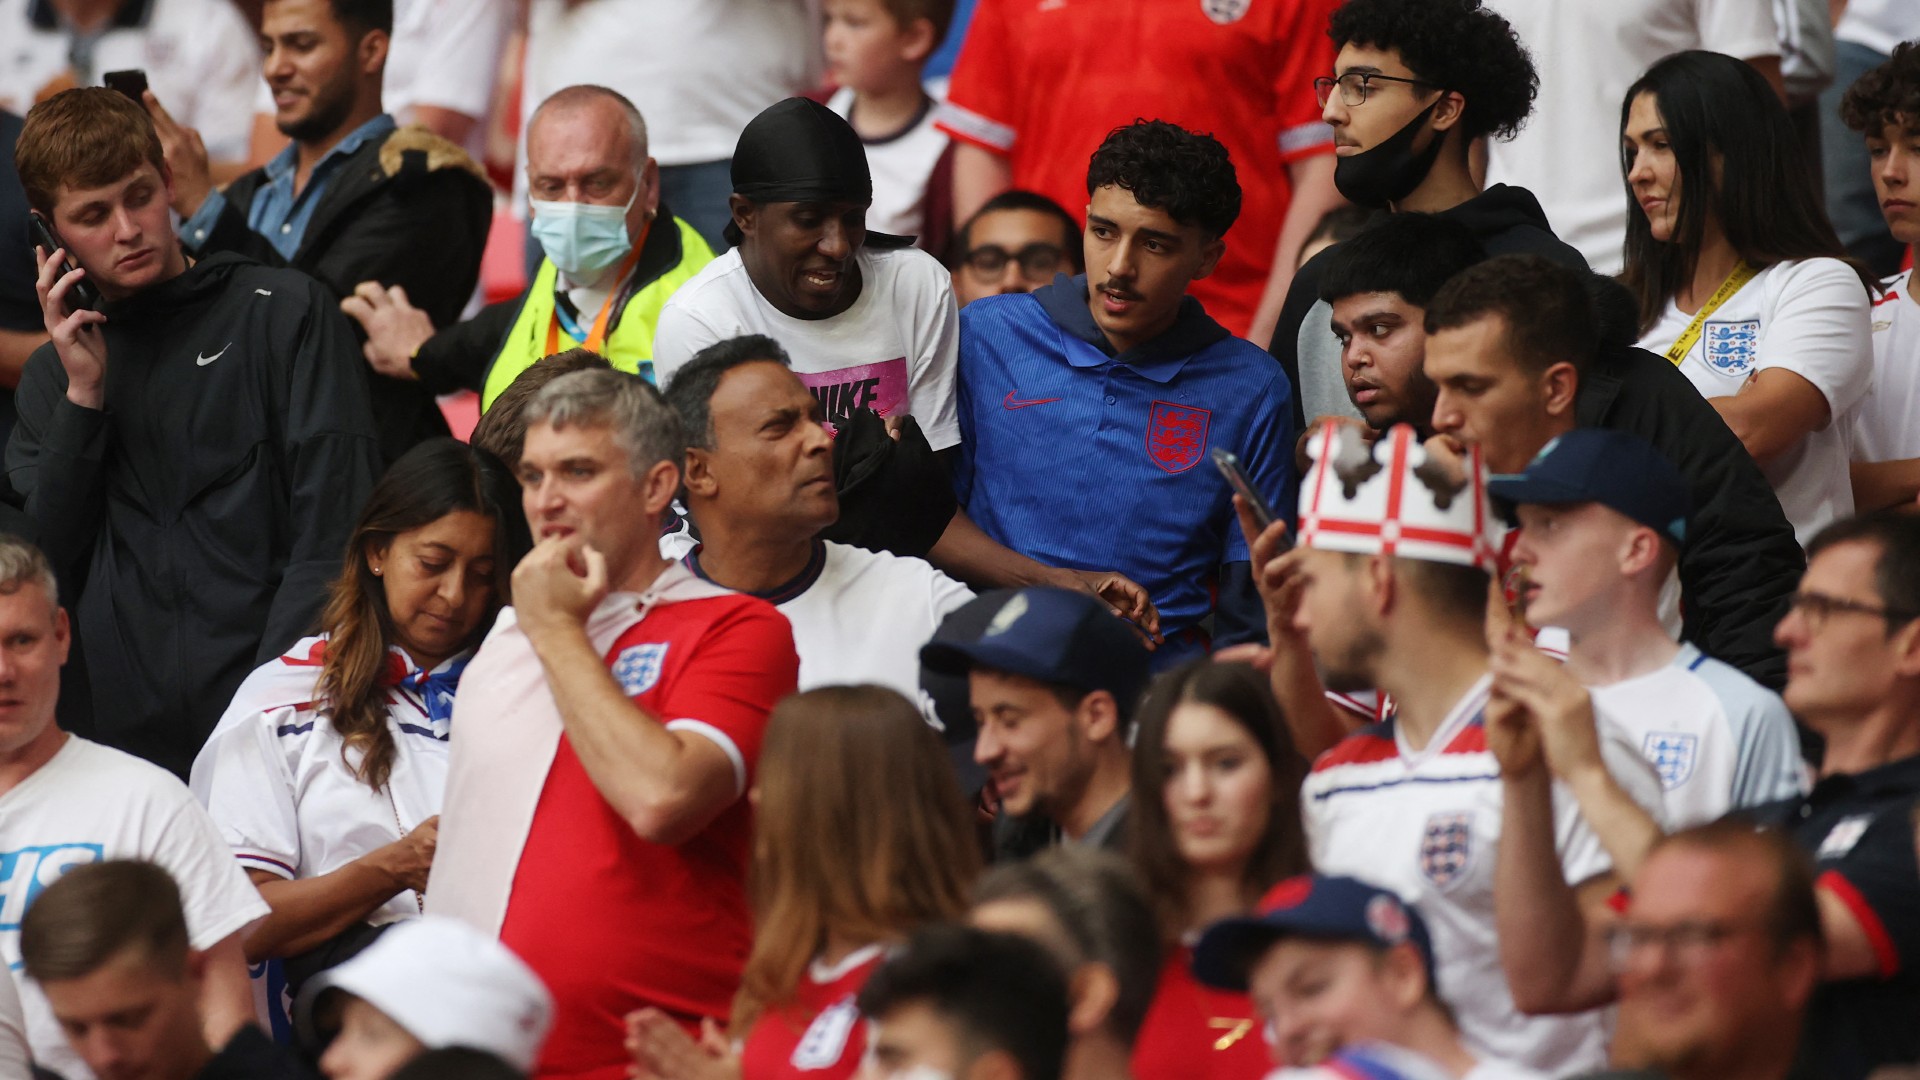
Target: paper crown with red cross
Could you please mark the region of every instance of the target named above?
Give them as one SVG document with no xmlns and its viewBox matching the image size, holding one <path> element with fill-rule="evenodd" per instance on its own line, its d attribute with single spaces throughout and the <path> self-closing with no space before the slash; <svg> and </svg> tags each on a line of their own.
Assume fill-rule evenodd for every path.
<svg viewBox="0 0 1920 1080">
<path fill-rule="evenodd" d="M 1316 550 L 1383 555 L 1476 567 L 1496 574 L 1501 525 L 1491 512 L 1484 465 L 1477 447 L 1469 448 L 1457 467 L 1430 456 L 1411 427 L 1399 424 L 1371 444 L 1353 427 L 1328 421 L 1311 437 L 1307 449 L 1314 462 L 1303 483 L 1300 496 L 1299 543 Z"/>
</svg>

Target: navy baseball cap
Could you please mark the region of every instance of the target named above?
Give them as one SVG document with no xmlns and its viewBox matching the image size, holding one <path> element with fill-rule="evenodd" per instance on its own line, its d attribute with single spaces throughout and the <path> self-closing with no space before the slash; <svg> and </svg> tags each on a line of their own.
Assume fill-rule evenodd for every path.
<svg viewBox="0 0 1920 1080">
<path fill-rule="evenodd" d="M 1521 473 L 1491 476 L 1487 486 L 1491 495 L 1515 505 L 1555 505 L 1599 503 L 1655 531 L 1678 547 L 1684 546 L 1692 504 L 1690 486 L 1675 466 L 1658 449 L 1633 434 L 1602 428 L 1577 428 L 1549 442 Z"/>
<path fill-rule="evenodd" d="M 1193 951 L 1193 974 L 1204 984 L 1243 993 L 1248 989 L 1248 973 L 1261 954 L 1275 942 L 1286 937 L 1367 944 L 1385 950 L 1411 941 L 1424 962 L 1430 988 L 1437 994 L 1434 959 L 1429 932 L 1420 914 L 1393 892 L 1350 877 L 1305 874 L 1279 882 L 1262 898 L 1253 915 L 1223 919 L 1206 928 Z"/>
<path fill-rule="evenodd" d="M 1091 594 L 1048 587 L 1031 587 L 984 594 L 977 603 L 1001 601 L 992 618 L 978 632 L 930 642 L 921 649 L 923 667 L 938 674 L 963 676 L 978 666 L 1086 691 L 1105 690 L 1114 695 L 1123 716 L 1129 715 L 1150 677 L 1148 650 L 1127 623 Z"/>
</svg>

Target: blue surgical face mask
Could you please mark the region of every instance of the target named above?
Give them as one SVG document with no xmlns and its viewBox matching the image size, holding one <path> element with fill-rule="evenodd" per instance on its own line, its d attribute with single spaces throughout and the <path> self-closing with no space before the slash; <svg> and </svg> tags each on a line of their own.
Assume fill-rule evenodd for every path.
<svg viewBox="0 0 1920 1080">
<path fill-rule="evenodd" d="M 634 195 L 624 207 L 571 202 L 532 201 L 533 214 L 531 231 L 555 266 L 571 277 L 591 276 L 617 263 L 628 254 L 631 247 L 625 219 L 639 192 L 637 184 Z"/>
</svg>

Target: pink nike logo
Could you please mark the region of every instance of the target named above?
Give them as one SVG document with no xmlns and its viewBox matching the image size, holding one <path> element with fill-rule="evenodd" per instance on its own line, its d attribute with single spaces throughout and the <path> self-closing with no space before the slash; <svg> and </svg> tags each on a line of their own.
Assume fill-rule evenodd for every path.
<svg viewBox="0 0 1920 1080">
<path fill-rule="evenodd" d="M 1010 411 L 1059 401 L 1061 398 L 1056 397 L 1052 398 L 1016 400 L 1015 395 L 1016 391 L 1010 391 L 1003 401 L 1003 407 Z"/>
</svg>

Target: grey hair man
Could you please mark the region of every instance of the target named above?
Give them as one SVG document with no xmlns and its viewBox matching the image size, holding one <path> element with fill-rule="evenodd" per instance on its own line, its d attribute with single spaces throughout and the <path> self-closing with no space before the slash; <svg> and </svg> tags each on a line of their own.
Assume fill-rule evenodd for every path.
<svg viewBox="0 0 1920 1080">
<path fill-rule="evenodd" d="M 752 934 L 745 885 L 752 822 L 745 797 L 770 707 L 797 686 L 798 661 L 788 621 L 766 601 L 713 586 L 659 554 L 657 525 L 679 488 L 686 443 L 680 420 L 651 386 L 636 376 L 602 369 L 575 372 L 549 383 L 529 402 L 519 472 L 525 510 L 537 545 L 513 573 L 513 604 L 466 672 L 457 702 L 442 831 L 427 895 L 428 912 L 451 914 L 499 936 L 551 988 L 557 1020 L 535 1072 L 606 1073 L 626 1069 L 623 1016 L 648 1005 L 690 1017 L 726 1018 Z"/>
</svg>

